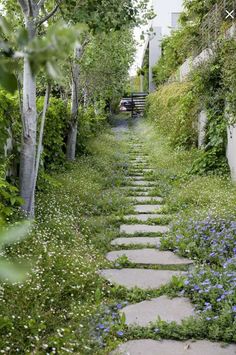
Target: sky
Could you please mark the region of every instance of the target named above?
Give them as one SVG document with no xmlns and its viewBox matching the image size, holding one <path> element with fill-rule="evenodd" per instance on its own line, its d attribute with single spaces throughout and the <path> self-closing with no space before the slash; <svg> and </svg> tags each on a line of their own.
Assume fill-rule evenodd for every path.
<svg viewBox="0 0 236 355">
<path fill-rule="evenodd" d="M 156 18 L 153 20 L 153 25 L 162 27 L 162 31 L 163 35 L 167 35 L 171 32 L 169 28 L 171 25 L 171 12 L 181 12 L 183 0 L 149 0 L 151 5 L 153 3 L 155 13 L 157 14 Z M 131 69 L 130 75 L 135 75 L 136 71 L 141 65 L 143 54 L 145 43 L 140 40 L 140 36 L 143 30 L 147 30 L 151 25 L 151 22 L 148 27 L 138 28 L 135 29 L 134 33 L 136 41 L 139 43 L 137 50 L 135 62 Z"/>
</svg>

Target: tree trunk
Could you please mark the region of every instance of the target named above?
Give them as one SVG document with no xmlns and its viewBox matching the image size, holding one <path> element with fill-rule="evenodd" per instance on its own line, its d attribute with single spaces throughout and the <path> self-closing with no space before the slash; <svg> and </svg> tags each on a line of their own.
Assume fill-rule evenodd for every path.
<svg viewBox="0 0 236 355">
<path fill-rule="evenodd" d="M 27 57 L 25 57 L 24 62 L 23 89 L 23 110 L 22 112 L 24 125 L 23 126 L 23 134 L 21 150 L 20 169 L 20 193 L 25 202 L 22 208 L 30 217 L 34 217 L 31 213 L 31 204 L 34 204 L 34 198 L 32 198 L 33 190 L 33 182 L 35 174 L 35 166 L 36 144 L 37 119 L 36 96 L 36 79 L 31 70 L 29 61 Z"/>
<path fill-rule="evenodd" d="M 67 160 L 71 161 L 75 160 L 76 151 L 77 135 L 78 122 L 79 98 L 79 80 L 80 70 L 78 60 L 80 59 L 82 52 L 82 46 L 78 43 L 75 48 L 74 61 L 72 68 L 72 86 L 71 109 L 71 119 L 69 124 L 69 128 L 67 142 Z"/>
<path fill-rule="evenodd" d="M 51 85 L 49 84 L 48 83 L 45 95 L 44 104 L 43 110 L 41 123 L 39 136 L 38 143 L 37 152 L 34 175 L 32 192 L 31 196 L 30 211 L 30 215 L 34 217 L 34 201 L 35 193 L 37 182 L 39 168 L 42 151 L 43 143 L 44 126 L 45 126 L 46 115 L 49 104 Z"/>
</svg>

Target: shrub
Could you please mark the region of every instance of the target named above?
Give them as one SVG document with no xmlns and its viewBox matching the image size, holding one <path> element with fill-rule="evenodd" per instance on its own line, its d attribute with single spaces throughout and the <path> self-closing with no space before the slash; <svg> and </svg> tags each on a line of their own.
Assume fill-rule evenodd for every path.
<svg viewBox="0 0 236 355">
<path fill-rule="evenodd" d="M 50 169 L 54 168 L 59 165 L 63 164 L 65 160 L 65 152 L 66 148 L 65 144 L 66 140 L 66 135 L 68 119 L 68 108 L 66 103 L 62 99 L 51 97 L 50 100 L 50 104 L 47 113 L 46 118 L 44 135 L 43 144 L 43 157 L 44 165 L 45 169 Z M 44 100 L 43 96 L 38 99 L 38 108 L 39 112 L 42 111 Z"/>
<path fill-rule="evenodd" d="M 147 115 L 151 120 L 155 122 L 158 129 L 168 140 L 171 146 L 176 147 L 190 148 L 197 145 L 197 115 L 198 109 L 197 100 L 194 94 L 192 83 L 188 82 L 186 83 L 173 83 L 162 86 L 154 93 L 150 94 L 148 98 L 147 109 Z"/>
</svg>

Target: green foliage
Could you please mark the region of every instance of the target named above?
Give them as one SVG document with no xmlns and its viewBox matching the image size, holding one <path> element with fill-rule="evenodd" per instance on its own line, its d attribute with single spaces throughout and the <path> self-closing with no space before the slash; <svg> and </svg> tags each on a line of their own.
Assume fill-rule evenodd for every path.
<svg viewBox="0 0 236 355">
<path fill-rule="evenodd" d="M 162 56 L 153 69 L 154 79 L 157 86 L 166 82 L 171 75 L 174 75 L 180 65 L 189 57 L 196 55 L 196 54 L 201 46 L 202 39 L 201 28 L 202 21 L 204 17 L 216 2 L 215 0 L 184 0 L 184 10 L 181 14 L 180 19 L 180 29 L 173 31 L 169 37 L 165 38 L 162 44 Z"/>
<path fill-rule="evenodd" d="M 10 220 L 12 217 L 16 209 L 17 208 L 22 205 L 23 201 L 22 198 L 19 197 L 19 193 L 18 188 L 6 181 L 6 176 L 7 164 L 3 164 L 5 165 L 0 165 L 0 226 L 4 224 L 5 224 L 6 220 Z"/>
<path fill-rule="evenodd" d="M 101 245 L 106 248 L 108 235 L 117 233 L 111 218 L 111 210 L 119 215 L 124 205 L 120 191 L 115 188 L 120 172 L 118 167 L 114 173 L 114 161 L 119 162 L 123 156 L 117 157 L 115 151 L 119 145 L 111 134 L 105 132 L 89 142 L 90 156 L 80 158 L 66 172 L 53 175 L 55 183 L 44 193 L 39 193 L 37 197 L 38 203 L 37 213 L 34 229 L 28 238 L 17 245 L 8 247 L 8 256 L 12 258 L 19 257 L 24 260 L 33 260 L 33 270 L 24 283 L 18 283 L 12 286 L 1 282 L 1 289 L 5 291 L 0 293 L 2 320 L 1 325 L 0 348 L 4 350 L 9 347 L 14 354 L 19 348 L 19 353 L 32 352 L 49 352 L 54 347 L 59 354 L 65 351 L 87 354 L 99 354 L 101 344 L 93 335 L 96 327 L 95 320 L 100 309 L 100 305 L 109 294 L 110 287 L 97 275 L 97 270 L 107 265 Z"/>
<path fill-rule="evenodd" d="M 202 109 L 206 110 L 207 116 L 207 124 L 205 130 L 206 134 L 205 135 L 204 150 L 200 158 L 199 158 L 194 162 L 192 172 L 195 173 L 204 173 L 212 171 L 217 171 L 220 173 L 228 172 L 226 157 L 227 131 L 227 121 L 225 118 L 225 93 L 223 81 L 222 66 L 221 64 L 222 60 L 219 52 L 213 59 L 206 64 L 204 64 L 193 72 L 193 81 L 197 95 L 201 104 Z"/>
<path fill-rule="evenodd" d="M 221 48 L 220 47 L 221 63 L 222 68 L 221 72 L 224 92 L 225 92 L 226 102 L 226 113 L 228 121 L 231 125 L 236 123 L 236 78 L 236 43 L 235 39 L 227 39 L 222 41 Z"/>
<path fill-rule="evenodd" d="M 0 90 L 0 128 L 1 132 L 0 137 L 0 161 L 4 161 L 5 155 L 5 150 L 4 148 L 8 138 L 11 136 L 13 137 L 13 149 L 7 153 L 13 154 L 16 162 L 18 162 L 19 156 L 18 150 L 21 140 L 21 129 L 19 109 L 18 98 L 10 94 L 3 90 Z"/>
<path fill-rule="evenodd" d="M 23 271 L 23 267 L 22 263 L 17 265 L 17 263 L 9 262 L 4 254 L 4 247 L 12 245 L 18 243 L 22 240 L 25 239 L 30 230 L 31 224 L 30 222 L 26 222 L 22 223 L 18 223 L 12 226 L 7 228 L 1 229 L 0 234 L 0 250 L 1 254 L 0 261 L 0 279 L 4 281 L 13 283 L 22 281 L 21 282 L 25 279 L 26 275 L 26 271 Z"/>
<path fill-rule="evenodd" d="M 102 99 L 106 101 L 110 101 L 115 97 L 122 95 L 128 76 L 128 72 L 133 59 L 134 51 L 134 44 L 130 30 L 119 32 L 111 32 L 108 34 L 101 34 L 93 38 L 86 48 L 81 63 L 81 79 L 84 87 L 87 91 L 88 97 L 97 100 Z"/>
<path fill-rule="evenodd" d="M 187 31 L 183 31 L 183 29 L 174 32 L 170 37 L 165 38 L 162 43 L 162 55 L 160 59 L 156 64 L 153 69 L 153 75 L 155 84 L 158 86 L 166 82 L 168 78 L 172 75 L 185 60 L 189 54 L 189 44 L 186 38 L 186 33 L 189 35 Z"/>
<path fill-rule="evenodd" d="M 155 122 L 158 131 L 165 135 L 171 146 L 176 147 L 190 148 L 196 146 L 197 136 L 197 130 L 196 126 L 198 107 L 196 97 L 194 94 L 194 89 L 192 83 L 188 82 L 186 83 L 174 83 L 162 86 L 154 93 L 150 94 L 148 98 L 146 115 L 151 121 Z"/>
<path fill-rule="evenodd" d="M 51 97 L 49 106 L 46 117 L 44 137 L 43 144 L 43 154 L 42 156 L 44 164 L 46 170 L 61 165 L 65 162 L 65 148 L 66 134 L 69 115 L 69 111 L 67 105 L 62 99 Z M 41 97 L 38 100 L 38 107 L 40 113 L 43 107 L 44 99 L 45 98 Z"/>
<path fill-rule="evenodd" d="M 87 143 L 90 139 L 100 133 L 101 129 L 103 128 L 106 123 L 107 117 L 104 110 L 105 104 L 103 100 L 99 100 L 101 101 L 96 102 L 96 108 L 92 104 L 84 110 L 81 106 L 79 112 L 78 133 L 77 146 L 77 150 L 81 152 L 86 151 Z"/>
</svg>

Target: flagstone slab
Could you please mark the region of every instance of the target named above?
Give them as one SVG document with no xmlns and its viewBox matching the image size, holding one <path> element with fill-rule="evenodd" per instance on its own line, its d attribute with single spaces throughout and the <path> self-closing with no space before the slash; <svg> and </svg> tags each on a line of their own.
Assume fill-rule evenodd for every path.
<svg viewBox="0 0 236 355">
<path fill-rule="evenodd" d="M 162 233 L 160 234 L 166 233 L 169 231 L 169 227 L 167 226 L 154 225 L 138 224 L 132 224 L 130 225 L 121 225 L 120 228 L 120 233 L 123 233 L 131 235 L 138 233 Z"/>
<path fill-rule="evenodd" d="M 121 313 L 125 314 L 125 323 L 129 326 L 134 326 L 136 325 L 144 327 L 150 325 L 150 323 L 157 321 L 158 318 L 168 323 L 175 322 L 179 325 L 185 319 L 194 316 L 194 308 L 188 298 L 178 297 L 171 299 L 165 295 L 160 297 L 145 301 L 135 304 L 129 305 L 122 309 Z"/>
<path fill-rule="evenodd" d="M 157 183 L 155 181 L 143 180 L 136 180 L 138 181 L 132 180 L 134 181 L 130 181 L 131 185 L 138 186 L 153 186 Z"/>
<path fill-rule="evenodd" d="M 128 221 L 131 220 L 136 220 L 141 222 L 145 222 L 152 219 L 160 219 L 164 217 L 168 218 L 170 217 L 169 215 L 161 214 L 136 214 L 132 215 L 128 215 L 124 216 L 124 220 Z"/>
<path fill-rule="evenodd" d="M 154 213 L 159 212 L 163 209 L 163 205 L 151 205 L 145 204 L 147 205 L 138 205 L 134 206 L 134 211 L 137 213 L 145 214 L 146 213 Z"/>
<path fill-rule="evenodd" d="M 134 191 L 138 190 L 139 191 L 152 191 L 153 189 L 153 187 L 151 186 L 130 186 L 126 187 L 127 190 L 127 188 L 129 189 Z"/>
<path fill-rule="evenodd" d="M 185 341 L 165 340 L 157 341 L 149 339 L 143 340 L 135 340 L 127 342 L 121 345 L 114 351 L 109 355 L 175 355 L 236 355 L 236 344 L 224 345 L 220 343 L 216 343 L 204 340 L 196 341 Z"/>
<path fill-rule="evenodd" d="M 137 197 L 146 196 L 150 196 L 150 191 L 135 191 L 134 189 L 133 194 L 132 196 L 129 196 L 131 199 Z"/>
<path fill-rule="evenodd" d="M 189 265 L 193 263 L 190 259 L 183 258 L 169 251 L 160 251 L 156 249 L 139 249 L 135 250 L 122 250 L 109 252 L 106 256 L 109 261 L 115 261 L 122 256 L 126 256 L 130 262 L 138 264 L 153 265 Z"/>
<path fill-rule="evenodd" d="M 163 202 L 163 198 L 158 196 L 138 196 L 136 197 L 131 197 L 134 201 L 135 202 L 139 203 L 146 202 Z"/>
<path fill-rule="evenodd" d="M 114 239 L 111 243 L 111 245 L 125 246 L 134 245 L 148 245 L 156 247 L 160 247 L 160 238 L 158 237 L 132 237 L 128 238 L 120 238 Z"/>
<path fill-rule="evenodd" d="M 143 179 L 145 178 L 143 176 L 133 175 L 134 176 L 129 176 L 124 179 L 126 179 L 130 181 L 145 181 Z"/>
<path fill-rule="evenodd" d="M 186 274 L 185 272 L 164 270 L 132 269 L 129 269 L 108 269 L 99 271 L 102 277 L 103 277 L 113 284 L 116 284 L 128 288 L 126 289 L 131 289 L 137 287 L 144 290 L 150 290 L 157 289 L 164 285 L 168 284 L 171 280 L 173 276 L 185 276 Z"/>
</svg>

